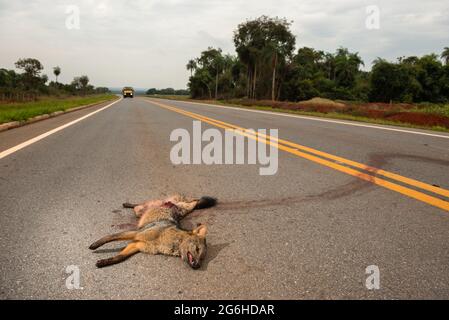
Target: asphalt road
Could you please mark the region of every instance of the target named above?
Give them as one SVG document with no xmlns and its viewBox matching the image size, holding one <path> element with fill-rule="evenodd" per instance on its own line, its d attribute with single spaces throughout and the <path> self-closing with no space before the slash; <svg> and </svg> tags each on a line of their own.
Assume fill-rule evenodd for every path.
<svg viewBox="0 0 449 320">
<path fill-rule="evenodd" d="M 449 134 L 411 130 L 436 136 L 338 123 L 156 99 L 156 104 L 144 98 L 124 99 L 98 113 L 0 159 L 0 245 L 0 298 L 129 299 L 208 299 L 212 298 L 271 299 L 334 299 L 449 298 L 449 211 L 370 181 L 364 180 L 284 150 L 279 150 L 279 166 L 276 175 L 260 176 L 259 165 L 172 165 L 169 155 L 174 143 L 168 138 L 174 129 L 184 128 L 191 132 L 193 117 L 165 108 L 171 106 L 245 128 L 277 128 L 282 139 L 424 182 L 444 191 L 449 189 L 449 141 Z M 95 268 L 95 261 L 113 255 L 123 245 L 111 244 L 96 252 L 88 251 L 88 245 L 102 235 L 132 227 L 135 220 L 131 211 L 121 208 L 121 202 L 158 198 L 175 192 L 216 196 L 220 202 L 217 207 L 195 212 L 183 221 L 184 226 L 190 228 L 201 222 L 209 226 L 207 258 L 200 270 L 191 270 L 178 258 L 139 254 L 120 264 L 102 269 Z M 0 153 L 32 138 L 96 110 L 99 106 L 0 133 Z M 366 267 L 377 265 L 380 272 L 380 290 L 366 289 Z M 68 289 L 66 267 L 75 265 L 80 269 L 80 289 Z M 409 188 L 447 203 L 449 198 L 415 186 Z M 408 184 L 387 178 L 396 186 Z M 216 126 L 203 122 L 203 129 Z"/>
</svg>

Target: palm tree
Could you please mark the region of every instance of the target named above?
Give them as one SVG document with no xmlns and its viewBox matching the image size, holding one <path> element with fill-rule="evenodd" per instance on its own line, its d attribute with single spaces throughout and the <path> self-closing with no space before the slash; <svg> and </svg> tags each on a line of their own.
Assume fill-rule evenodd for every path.
<svg viewBox="0 0 449 320">
<path fill-rule="evenodd" d="M 219 75 L 222 71 L 223 73 L 224 65 L 224 59 L 222 55 L 221 54 L 221 49 L 219 49 L 218 53 L 214 58 L 214 66 L 216 79 L 215 80 L 215 99 L 219 98 L 218 97 L 218 89 Z"/>
<path fill-rule="evenodd" d="M 58 76 L 59 76 L 61 72 L 61 68 L 58 66 L 57 66 L 53 68 L 53 72 L 56 78 L 56 84 L 57 82 Z"/>
<path fill-rule="evenodd" d="M 444 60 L 445 64 L 445 65 L 449 65 L 449 47 L 445 47 L 441 55 L 441 58 Z"/>
<path fill-rule="evenodd" d="M 197 62 L 193 59 L 189 60 L 189 61 L 186 66 L 187 70 L 190 70 L 191 76 L 193 75 L 193 71 L 197 68 Z"/>
</svg>

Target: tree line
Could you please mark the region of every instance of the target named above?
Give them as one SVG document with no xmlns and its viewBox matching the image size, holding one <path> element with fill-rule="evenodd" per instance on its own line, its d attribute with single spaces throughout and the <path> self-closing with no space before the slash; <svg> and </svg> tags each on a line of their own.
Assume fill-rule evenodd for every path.
<svg viewBox="0 0 449 320">
<path fill-rule="evenodd" d="M 209 47 L 201 53 L 199 57 L 189 60 L 186 67 L 190 72 L 188 87 L 193 98 L 223 99 L 235 98 L 264 99 L 291 101 L 298 101 L 318 97 L 333 99 L 384 102 L 420 102 L 424 101 L 440 103 L 449 101 L 449 48 L 445 47 L 441 55 L 430 54 L 419 57 L 401 57 L 395 63 L 379 58 L 374 61 L 371 71 L 364 71 L 360 68 L 365 65 L 359 54 L 342 47 L 332 53 L 305 47 L 295 50 L 296 40 L 290 29 L 292 22 L 276 17 L 262 16 L 254 20 L 249 20 L 238 25 L 233 37 L 236 54 L 224 54 L 220 48 Z"/>
<path fill-rule="evenodd" d="M 190 92 L 188 90 L 184 89 L 179 89 L 169 88 L 161 89 L 151 88 L 146 91 L 147 96 L 148 95 L 189 95 Z"/>
<path fill-rule="evenodd" d="M 53 73 L 55 77 L 55 81 L 49 81 L 48 75 L 42 74 L 43 66 L 39 60 L 32 58 L 25 58 L 18 60 L 15 64 L 16 69 L 20 69 L 20 72 L 3 68 L 0 68 L 0 92 L 2 96 L 11 97 L 17 96 L 20 94 L 30 94 L 34 96 L 45 95 L 83 95 L 103 93 L 109 92 L 109 89 L 104 87 L 95 87 L 89 83 L 89 78 L 85 75 L 78 76 L 73 79 L 71 83 L 65 84 L 58 82 L 58 77 L 61 73 L 61 68 L 57 66 L 53 68 Z"/>
</svg>

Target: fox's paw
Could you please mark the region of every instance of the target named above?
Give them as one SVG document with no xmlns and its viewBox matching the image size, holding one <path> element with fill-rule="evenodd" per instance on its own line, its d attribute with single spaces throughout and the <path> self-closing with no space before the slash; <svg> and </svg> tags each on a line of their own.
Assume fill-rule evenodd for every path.
<svg viewBox="0 0 449 320">
<path fill-rule="evenodd" d="M 101 244 L 97 242 L 92 243 L 89 247 L 90 250 L 94 250 L 101 246 Z"/>
<path fill-rule="evenodd" d="M 125 208 L 130 208 L 132 209 L 137 206 L 137 204 L 133 204 L 129 203 L 125 202 L 127 203 L 123 203 L 122 206 Z"/>
<path fill-rule="evenodd" d="M 101 268 L 111 265 L 113 261 L 113 258 L 110 258 L 106 259 L 99 260 L 96 262 L 96 266 L 97 268 Z"/>
</svg>

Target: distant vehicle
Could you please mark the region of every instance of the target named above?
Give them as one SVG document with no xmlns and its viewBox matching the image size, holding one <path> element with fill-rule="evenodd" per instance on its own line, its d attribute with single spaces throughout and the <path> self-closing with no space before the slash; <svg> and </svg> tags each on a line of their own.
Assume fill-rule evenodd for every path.
<svg viewBox="0 0 449 320">
<path fill-rule="evenodd" d="M 131 87 L 124 87 L 122 90 L 123 98 L 124 98 L 128 97 L 133 98 L 134 94 L 134 89 Z"/>
</svg>

